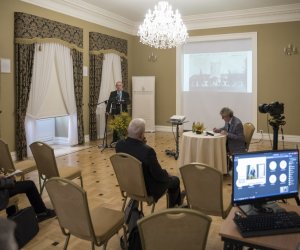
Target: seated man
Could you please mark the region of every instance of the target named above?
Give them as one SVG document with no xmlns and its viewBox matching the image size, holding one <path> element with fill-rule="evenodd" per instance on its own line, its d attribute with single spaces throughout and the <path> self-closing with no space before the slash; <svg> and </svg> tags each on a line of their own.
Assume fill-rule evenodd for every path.
<svg viewBox="0 0 300 250">
<path fill-rule="evenodd" d="M 182 199 L 180 189 L 180 181 L 178 177 L 169 175 L 166 170 L 162 169 L 159 163 L 155 152 L 153 148 L 145 144 L 145 140 L 144 136 L 145 130 L 145 120 L 138 118 L 131 121 L 128 127 L 128 135 L 127 139 L 119 141 L 116 146 L 116 153 L 125 153 L 129 154 L 136 158 L 142 162 L 143 171 L 144 175 L 145 183 L 148 195 L 151 195 L 156 201 L 168 190 L 169 203 L 169 207 L 173 207 L 182 204 Z"/>
<path fill-rule="evenodd" d="M 54 210 L 48 209 L 41 198 L 39 193 L 33 181 L 29 180 L 21 181 L 15 181 L 13 177 L 6 177 L 2 175 L 0 177 L 0 195 L 1 199 L 0 204 L 0 209 L 6 208 L 7 216 L 13 215 L 16 211 L 15 207 L 5 208 L 8 202 L 9 198 L 15 195 L 25 193 L 27 197 L 37 216 L 39 222 L 56 216 Z"/>
<path fill-rule="evenodd" d="M 225 107 L 221 109 L 220 114 L 222 118 L 225 122 L 225 124 L 222 128 L 216 129 L 218 128 L 214 128 L 213 131 L 217 133 L 220 133 L 227 136 L 226 148 L 227 152 L 231 155 L 235 153 L 245 152 L 246 151 L 245 144 L 245 140 L 243 128 L 243 125 L 240 119 L 234 116 L 232 110 L 226 107 Z"/>
</svg>

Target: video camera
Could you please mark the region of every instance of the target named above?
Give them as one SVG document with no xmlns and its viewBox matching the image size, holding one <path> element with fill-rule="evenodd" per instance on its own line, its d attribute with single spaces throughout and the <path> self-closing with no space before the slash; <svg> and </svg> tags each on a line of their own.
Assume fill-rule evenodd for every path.
<svg viewBox="0 0 300 250">
<path fill-rule="evenodd" d="M 260 104 L 258 108 L 260 113 L 269 113 L 271 116 L 276 117 L 280 117 L 284 112 L 284 104 L 277 101 L 269 104 Z"/>
<path fill-rule="evenodd" d="M 259 112 L 264 113 L 269 113 L 272 118 L 273 119 L 269 119 L 269 124 L 272 126 L 276 126 L 285 125 L 286 122 L 284 121 L 285 117 L 285 116 L 281 115 L 284 113 L 284 104 L 277 101 L 269 104 L 260 104 L 258 108 Z"/>
</svg>

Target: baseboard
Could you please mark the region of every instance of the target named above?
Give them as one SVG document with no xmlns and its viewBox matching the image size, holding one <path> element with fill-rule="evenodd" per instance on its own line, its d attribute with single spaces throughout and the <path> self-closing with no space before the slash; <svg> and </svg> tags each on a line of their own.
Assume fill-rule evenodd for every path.
<svg viewBox="0 0 300 250">
<path fill-rule="evenodd" d="M 258 133 L 254 133 L 252 138 L 255 139 L 269 140 L 271 138 L 272 142 L 273 140 L 273 133 L 267 134 L 269 133 L 261 133 L 263 134 Z M 300 136 L 294 135 L 287 135 L 283 134 L 285 143 L 286 142 L 294 142 L 299 143 L 300 141 Z M 278 141 L 283 141 L 282 139 L 282 135 L 280 133 L 278 136 Z"/>
</svg>

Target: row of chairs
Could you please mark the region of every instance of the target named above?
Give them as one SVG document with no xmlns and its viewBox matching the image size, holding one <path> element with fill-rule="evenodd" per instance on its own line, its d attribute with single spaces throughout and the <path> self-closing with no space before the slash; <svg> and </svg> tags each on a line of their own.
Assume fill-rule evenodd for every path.
<svg viewBox="0 0 300 250">
<path fill-rule="evenodd" d="M 168 209 L 157 213 L 153 213 L 155 204 L 154 199 L 147 195 L 143 175 L 142 166 L 140 161 L 130 155 L 122 153 L 117 153 L 110 158 L 120 187 L 121 194 L 124 199 L 121 211 L 117 211 L 99 206 L 90 210 L 88 204 L 86 193 L 83 189 L 76 184 L 68 180 L 56 177 L 51 179 L 46 182 L 46 188 L 53 205 L 57 214 L 62 233 L 67 236 L 64 249 L 66 249 L 71 235 L 93 242 L 91 247 L 104 245 L 104 250 L 109 239 L 123 227 L 124 234 L 126 242 L 126 228 L 124 225 L 124 211 L 127 198 L 138 200 L 141 204 L 145 201 L 148 205 L 152 205 L 151 215 L 144 218 L 138 221 L 138 225 L 143 249 L 205 249 L 208 234 L 211 222 L 211 218 L 207 215 L 219 215 L 224 218 L 227 214 L 228 208 L 224 210 L 222 195 L 222 175 L 219 171 L 205 165 L 195 163 L 184 166 L 180 169 L 186 190 L 189 207 L 190 209 L 176 208 L 178 209 Z M 209 190 L 208 196 L 204 193 Z"/>
<path fill-rule="evenodd" d="M 154 199 L 147 195 L 143 176 L 142 163 L 132 156 L 124 153 L 117 153 L 110 158 L 113 167 L 120 187 L 121 194 L 124 199 L 122 210 L 124 210 L 128 198 L 139 201 L 142 209 L 143 201 L 152 206 L 151 211 L 152 214 L 138 221 L 138 225 L 141 237 L 143 249 L 205 249 L 209 228 L 211 223 L 211 219 L 208 215 L 220 216 L 225 219 L 231 208 L 230 202 L 224 203 L 223 194 L 223 174 L 219 171 L 202 163 L 194 163 L 188 164 L 180 168 L 181 175 L 186 192 L 188 205 L 189 209 L 170 209 L 157 213 L 153 213 L 155 205 Z"/>
<path fill-rule="evenodd" d="M 83 184 L 80 167 L 61 166 L 57 167 L 56 158 L 55 159 L 54 149 L 45 143 L 41 142 L 35 142 L 30 145 L 34 160 L 29 159 L 21 161 L 14 163 L 11 156 L 7 143 L 0 139 L 0 169 L 5 173 L 12 173 L 17 170 L 21 170 L 20 174 L 21 180 L 25 180 L 25 175 L 33 171 L 38 170 L 39 178 L 39 182 L 40 194 L 42 195 L 44 189 L 45 181 L 53 177 L 60 177 L 72 180 L 72 179 L 79 178 L 83 188 Z"/>
</svg>

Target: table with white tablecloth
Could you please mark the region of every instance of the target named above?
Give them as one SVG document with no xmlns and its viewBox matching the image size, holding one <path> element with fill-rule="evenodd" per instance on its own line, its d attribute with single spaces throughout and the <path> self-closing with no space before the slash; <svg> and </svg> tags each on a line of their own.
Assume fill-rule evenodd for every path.
<svg viewBox="0 0 300 250">
<path fill-rule="evenodd" d="M 190 131 L 191 132 L 183 132 L 182 136 L 180 148 L 179 163 L 179 167 L 180 167 L 186 164 L 194 162 L 198 162 L 206 164 L 221 171 L 225 175 L 227 172 L 226 147 L 226 135 L 216 134 L 214 136 L 210 135 L 206 135 L 206 133 L 201 134 L 197 134 Z"/>
</svg>

